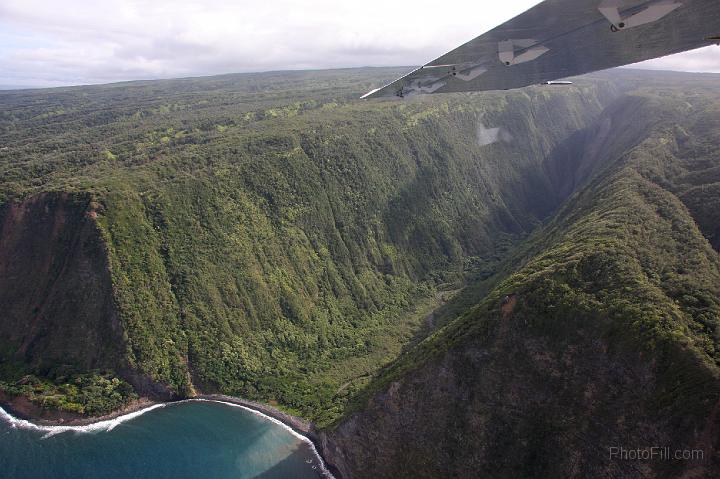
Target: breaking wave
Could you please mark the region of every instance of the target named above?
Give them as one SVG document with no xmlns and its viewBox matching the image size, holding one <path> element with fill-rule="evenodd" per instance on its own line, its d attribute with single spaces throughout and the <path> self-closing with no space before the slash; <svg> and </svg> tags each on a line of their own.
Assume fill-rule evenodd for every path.
<svg viewBox="0 0 720 479">
<path fill-rule="evenodd" d="M 45 425 L 39 425 L 26 420 L 16 418 L 0 407 L 0 418 L 15 428 L 40 431 L 46 433 L 42 438 L 44 439 L 61 433 L 68 432 L 86 433 L 110 431 L 122 423 L 140 416 L 152 410 L 167 406 L 167 404 L 155 404 L 143 409 L 113 418 L 85 425 L 74 426 L 56 425 L 51 426 Z"/>
<path fill-rule="evenodd" d="M 4 408 L 0 407 L 0 420 L 9 424 L 12 428 L 32 430 L 44 432 L 43 439 L 65 432 L 88 433 L 108 432 L 123 423 L 131 420 L 153 410 L 193 401 L 212 402 L 239 408 L 261 417 L 281 427 L 301 441 L 307 444 L 318 461 L 319 471 L 323 476 L 329 479 L 335 478 L 327 468 L 314 443 L 308 438 L 281 421 L 252 408 L 242 405 L 225 401 L 208 399 L 188 399 L 169 403 L 155 404 L 140 410 L 109 419 L 85 425 L 72 426 L 58 425 L 39 425 L 27 420 L 17 418 L 8 413 Z"/>
<path fill-rule="evenodd" d="M 243 409 L 263 418 L 283 428 L 296 438 L 307 444 L 317 459 L 320 467 L 320 471 L 327 479 L 335 479 L 331 472 L 327 468 L 324 461 L 317 450 L 314 443 L 306 436 L 296 431 L 291 427 L 279 420 L 263 413 L 257 410 L 243 405 L 220 400 L 204 399 L 190 399 L 189 401 L 198 401 L 213 402 L 222 404 Z"/>
</svg>

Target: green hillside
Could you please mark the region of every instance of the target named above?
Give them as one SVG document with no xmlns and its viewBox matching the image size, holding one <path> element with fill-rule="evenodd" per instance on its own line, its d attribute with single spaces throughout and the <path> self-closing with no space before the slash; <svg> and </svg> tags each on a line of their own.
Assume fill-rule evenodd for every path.
<svg viewBox="0 0 720 479">
<path fill-rule="evenodd" d="M 680 82 L 640 88 L 620 97 L 603 114 L 577 154 L 577 161 L 583 161 L 599 141 L 609 146 L 595 158 L 597 174 L 573 194 L 549 223 L 539 229 L 504 262 L 487 297 L 469 297 L 479 286 L 471 287 L 437 314 L 445 326 L 381 374 L 350 406 L 348 417 L 328 433 L 327 456 L 349 477 L 713 477 L 720 464 L 717 450 L 720 398 L 720 257 L 711 244 L 716 225 L 714 204 L 720 146 L 716 125 L 720 117 L 720 94 L 684 78 Z M 643 461 L 641 465 L 608 459 L 610 446 L 644 448 L 657 444 L 704 451 L 703 461 Z M 616 144 L 631 137 L 636 139 L 619 150 Z M 376 431 L 398 431 L 389 435 L 378 435 Z"/>
<path fill-rule="evenodd" d="M 360 102 L 358 95 L 401 73 L 391 68 L 242 75 L 61 89 L 0 93 L 0 393 L 5 397 L 27 396 L 40 407 L 94 414 L 110 411 L 139 396 L 166 399 L 217 392 L 263 401 L 315 421 L 323 430 L 323 453 L 345 477 L 460 476 L 482 473 L 491 477 L 628 475 L 627 465 L 607 462 L 604 447 L 616 444 L 654 444 L 713 449 L 717 437 L 720 283 L 718 212 L 720 97 L 714 76 L 619 71 L 580 79 L 570 88 L 538 86 L 517 91 L 450 95 L 393 102 Z M 690 470 L 686 464 L 651 465 L 643 474 L 673 476 Z M 714 455 L 704 471 L 717 467 Z"/>
<path fill-rule="evenodd" d="M 0 328 L 10 340 L 3 347 L 6 391 L 29 393 L 37 402 L 83 411 L 82 403 L 62 398 L 69 377 L 119 378 L 131 383 L 139 395 L 174 397 L 217 391 L 271 402 L 324 424 L 340 416 L 346 400 L 406 346 L 426 332 L 424 318 L 437 304 L 438 291 L 459 289 L 469 278 L 489 276 L 508 251 L 553 212 L 567 194 L 555 188 L 561 179 L 557 167 L 572 133 L 589 125 L 616 91 L 608 81 L 582 82 L 566 92 L 537 88 L 520 92 L 457 96 L 385 103 L 356 101 L 359 92 L 398 74 L 393 69 L 245 75 L 0 94 L 3 108 L 0 160 L 3 236 L 10 238 L 1 254 L 8 263 L 0 302 L 9 307 Z M 95 307 L 79 316 L 71 308 L 89 308 L 81 299 L 67 300 L 70 294 L 97 294 L 99 305 L 111 307 L 114 327 L 108 331 Z M 69 218 L 100 237 L 101 251 L 85 249 L 94 238 L 83 236 L 78 254 L 68 255 L 67 248 L 76 230 L 66 227 Z M 96 281 L 82 284 L 65 276 L 89 263 Z M 33 286 L 41 278 L 56 278 L 35 291 L 12 281 L 19 273 Z M 35 261 L 38 251 L 55 251 L 43 261 Z M 47 239 L 26 249 L 30 237 Z M 109 281 L 111 286 L 97 290 L 97 281 Z M 502 133 L 486 133 L 502 126 Z"/>
</svg>

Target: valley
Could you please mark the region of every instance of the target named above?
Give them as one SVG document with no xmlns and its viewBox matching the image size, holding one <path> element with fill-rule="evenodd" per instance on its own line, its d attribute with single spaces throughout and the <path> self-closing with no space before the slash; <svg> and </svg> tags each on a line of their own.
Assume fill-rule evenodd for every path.
<svg viewBox="0 0 720 479">
<path fill-rule="evenodd" d="M 359 94 L 398 76 L 402 69 L 359 69 L 239 75 L 0 93 L 0 392 L 28 399 L 38 407 L 83 416 L 104 415 L 140 398 L 165 401 L 218 393 L 264 403 L 313 422 L 323 457 L 341 477 L 465 477 L 710 476 L 718 470 L 716 405 L 720 403 L 720 267 L 718 217 L 720 195 L 720 100 L 716 76 L 621 70 L 584 76 L 568 87 L 537 86 L 510 92 L 467 93 L 399 101 L 357 101 Z M 607 447 L 653 443 L 707 450 L 702 463 L 652 462 L 641 467 L 607 460 Z"/>
</svg>

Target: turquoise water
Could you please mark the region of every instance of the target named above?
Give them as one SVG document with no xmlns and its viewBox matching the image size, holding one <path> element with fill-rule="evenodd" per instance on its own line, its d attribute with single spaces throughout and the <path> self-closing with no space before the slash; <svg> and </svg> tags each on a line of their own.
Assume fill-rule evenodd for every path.
<svg viewBox="0 0 720 479">
<path fill-rule="evenodd" d="M 190 401 L 153 409 L 135 417 L 102 423 L 79 430 L 47 429 L 34 429 L 29 425 L 0 416 L 0 478 L 100 478 L 104 479 L 127 478 L 202 478 L 317 479 L 322 477 L 320 461 L 311 446 L 283 427 L 268 419 L 238 407 L 214 402 Z"/>
</svg>

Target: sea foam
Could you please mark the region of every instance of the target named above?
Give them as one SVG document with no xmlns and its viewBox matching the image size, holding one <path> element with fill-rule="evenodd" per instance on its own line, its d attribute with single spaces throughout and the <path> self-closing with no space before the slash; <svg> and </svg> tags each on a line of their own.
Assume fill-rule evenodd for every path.
<svg viewBox="0 0 720 479">
<path fill-rule="evenodd" d="M 76 426 L 54 425 L 39 425 L 26 420 L 16 418 L 0 407 L 0 418 L 15 428 L 34 430 L 47 433 L 42 437 L 43 439 L 65 432 L 89 433 L 96 432 L 110 431 L 120 424 L 140 416 L 152 410 L 164 407 L 168 404 L 156 404 L 146 408 L 114 418 L 85 425 Z"/>
<path fill-rule="evenodd" d="M 202 399 L 190 399 L 189 401 L 197 401 L 214 402 L 243 409 L 263 418 L 283 428 L 295 437 L 307 444 L 317 459 L 320 467 L 320 471 L 323 476 L 329 479 L 335 479 L 331 472 L 327 468 L 324 461 L 317 450 L 314 443 L 309 438 L 298 432 L 291 427 L 279 420 L 263 413 L 259 411 L 243 405 L 220 400 Z"/>
<path fill-rule="evenodd" d="M 328 479 L 334 479 L 333 475 L 327 468 L 314 443 L 307 437 L 299 433 L 289 426 L 281 421 L 249 407 L 231 402 L 208 399 L 189 399 L 170 403 L 155 404 L 143 409 L 114 418 L 80 426 L 50 425 L 39 425 L 23 419 L 16 418 L 0 407 L 0 420 L 6 422 L 13 428 L 33 430 L 44 432 L 43 439 L 65 432 L 87 433 L 108 432 L 123 423 L 131 420 L 153 410 L 192 401 L 213 402 L 243 409 L 283 428 L 299 440 L 307 444 L 317 459 L 321 474 Z"/>
</svg>

